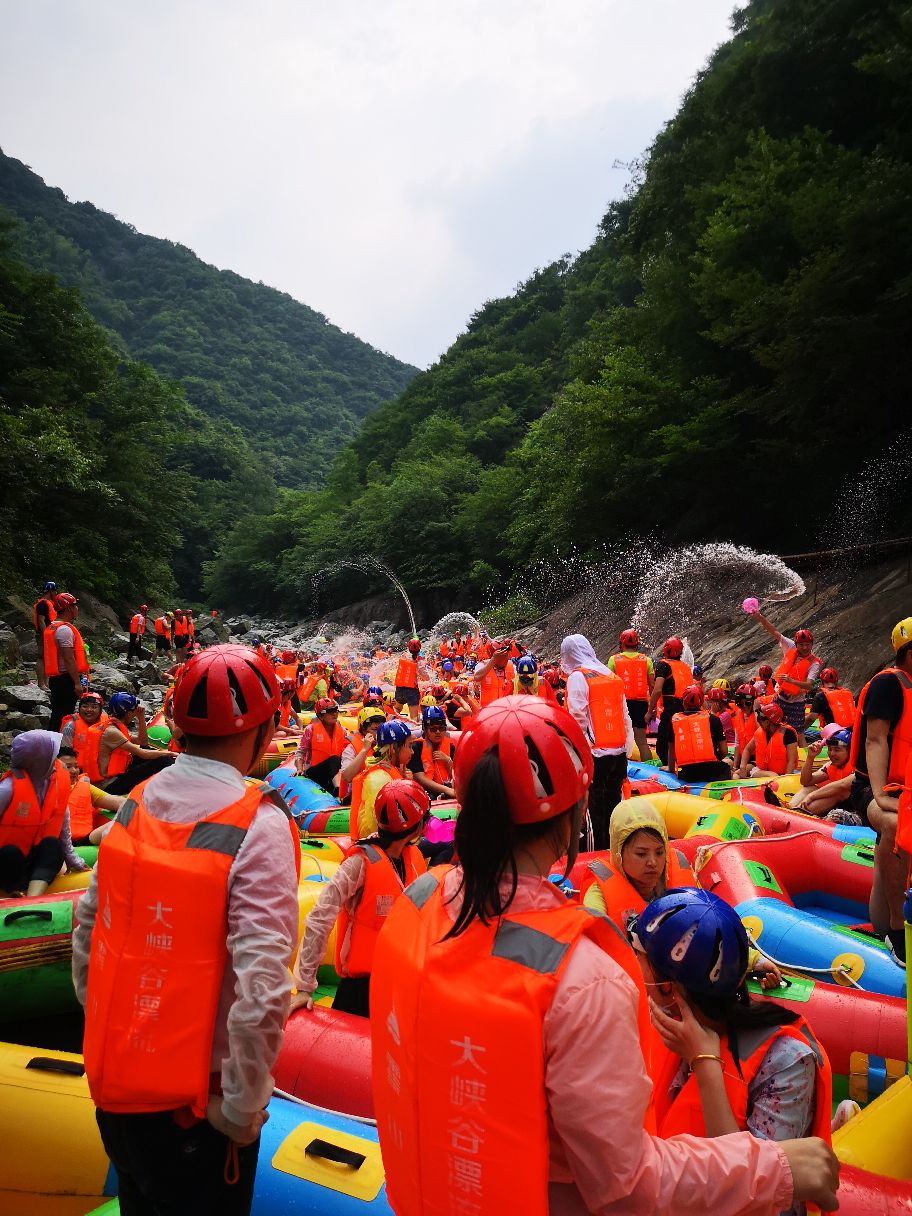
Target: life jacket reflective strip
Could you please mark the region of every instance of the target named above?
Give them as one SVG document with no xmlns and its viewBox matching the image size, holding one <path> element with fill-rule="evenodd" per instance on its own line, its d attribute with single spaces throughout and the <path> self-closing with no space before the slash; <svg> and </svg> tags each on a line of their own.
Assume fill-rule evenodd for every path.
<svg viewBox="0 0 912 1216">
<path fill-rule="evenodd" d="M 442 751 L 448 756 L 452 756 L 453 746 L 449 739 L 443 738 L 438 747 L 432 748 L 426 740 L 422 741 L 421 757 L 423 773 L 428 778 L 436 783 L 450 786 L 453 780 L 451 772 L 443 762 L 435 759 L 433 754 L 435 750 Z"/>
<path fill-rule="evenodd" d="M 34 627 L 36 632 L 42 631 L 46 627 L 39 622 L 38 609 L 42 604 L 46 608 L 43 614 L 49 623 L 54 621 L 57 617 L 57 613 L 50 599 L 42 598 L 35 602 L 33 606 L 33 617 Z"/>
<path fill-rule="evenodd" d="M 91 936 L 86 1002 L 85 1067 L 92 1098 L 100 1109 L 123 1113 L 168 1110 L 189 1106 L 197 1117 L 204 1118 L 209 1096 L 210 1062 L 214 1029 L 227 955 L 228 875 L 263 799 L 265 787 L 256 782 L 235 803 L 194 823 L 170 823 L 148 814 L 142 804 L 144 782 L 123 805 L 100 847 L 97 868 L 98 915 Z M 290 819 L 291 841 L 296 867 L 300 865 L 299 836 Z"/>
<path fill-rule="evenodd" d="M 369 774 L 379 769 L 390 774 L 390 779 L 400 778 L 404 775 L 397 767 L 384 763 L 379 763 L 364 767 L 353 779 L 351 786 L 351 797 L 349 827 L 349 835 L 352 840 L 362 839 L 371 835 L 376 829 L 376 825 L 365 824 L 366 831 L 360 830 L 359 824 L 363 785 Z"/>
<path fill-rule="evenodd" d="M 781 775 L 786 773 L 788 768 L 787 749 L 784 740 L 784 729 L 780 724 L 769 738 L 763 728 L 759 727 L 754 735 L 755 745 L 754 761 L 759 769 L 776 773 Z"/>
<path fill-rule="evenodd" d="M 442 939 L 452 926 L 434 870 L 413 882 L 393 907 L 377 943 L 371 985 L 372 1080 L 378 1131 L 386 1172 L 389 1203 L 398 1216 L 425 1216 L 444 1211 L 446 1197 L 469 1185 L 474 1212 L 521 1212 L 525 1216 L 548 1216 L 549 1127 L 542 1026 L 565 968 L 581 937 L 588 936 L 623 968 L 636 986 L 644 1016 L 648 1018 L 640 969 L 630 949 L 610 922 L 573 903 L 505 915 L 484 926 L 477 918 L 459 937 Z"/>
<path fill-rule="evenodd" d="M 341 976 L 365 976 L 371 974 L 377 938 L 395 901 L 402 893 L 404 888 L 426 871 L 428 865 L 417 847 L 408 844 L 402 854 L 405 870 L 405 884 L 401 881 L 395 868 L 384 850 L 371 842 L 352 846 L 347 855 L 359 852 L 365 857 L 364 881 L 357 906 L 352 917 L 343 909 L 340 915 L 336 935 L 335 971 Z"/>
<path fill-rule="evenodd" d="M 515 669 L 512 663 L 508 661 L 504 668 L 491 667 L 479 681 L 479 697 L 481 706 L 484 707 L 505 696 L 512 694 L 515 681 Z"/>
<path fill-rule="evenodd" d="M 115 748 L 109 753 L 106 771 L 103 775 L 106 779 L 125 773 L 131 762 L 132 757 L 125 747 L 121 745 Z M 124 736 L 127 741 L 132 741 L 129 730 L 124 723 L 112 718 L 107 725 L 115 728 Z"/>
<path fill-rule="evenodd" d="M 888 673 L 895 676 L 900 684 L 903 697 L 903 710 L 900 718 L 890 735 L 890 755 L 887 779 L 887 783 L 901 785 L 906 781 L 906 775 L 912 750 L 912 680 L 905 672 L 893 667 L 888 667 L 877 675 Z M 859 696 L 854 722 L 850 758 L 852 765 L 856 766 L 861 737 L 860 726 L 871 680 L 863 688 Z"/>
<path fill-rule="evenodd" d="M 663 689 L 663 700 L 670 699 L 681 699 L 684 689 L 694 682 L 692 668 L 681 660 L 664 659 L 670 668 L 672 681 L 674 685 L 674 692 L 669 691 L 667 677 Z"/>
<path fill-rule="evenodd" d="M 620 677 L 612 673 L 605 674 L 596 670 L 579 667 L 569 674 L 580 673 L 587 682 L 590 720 L 592 725 L 592 746 L 596 748 L 624 748 L 626 741 L 626 724 L 624 716 L 625 699 L 623 682 Z"/>
<path fill-rule="evenodd" d="M 614 670 L 623 682 L 627 700 L 649 700 L 648 671 L 648 661 L 647 656 L 638 653 L 635 658 L 621 651 L 613 656 Z"/>
<path fill-rule="evenodd" d="M 0 817 L 0 847 L 9 845 L 17 847 L 26 857 L 34 846 L 47 837 L 60 836 L 70 792 L 69 772 L 56 760 L 43 801 L 39 805 L 34 785 L 26 772 L 20 769 L 10 770 L 3 774 L 3 779 L 9 778 L 12 783 L 12 795 L 9 805 Z"/>
<path fill-rule="evenodd" d="M 74 643 L 73 649 L 77 671 L 81 674 L 87 674 L 89 670 L 89 665 L 86 654 L 84 642 L 75 624 L 65 622 L 56 618 L 43 633 L 43 649 L 45 673 L 48 677 L 63 674 L 59 663 L 55 632 L 66 625 L 73 631 Z"/>
<path fill-rule="evenodd" d="M 774 1041 L 779 1038 L 791 1038 L 812 1047 L 815 1061 L 815 1090 L 814 1113 L 808 1135 L 821 1137 L 828 1145 L 831 1140 L 832 1071 L 826 1054 L 803 1017 L 796 1022 L 771 1029 L 770 1033 L 747 1059 L 740 1062 L 740 1075 L 728 1041 L 723 1039 L 719 1053 L 722 1057 L 723 1081 L 734 1119 L 740 1130 L 747 1130 L 749 1089 Z M 664 1138 L 685 1134 L 706 1137 L 706 1132 L 696 1075 L 692 1071 L 681 1089 L 671 1101 L 668 1091 L 680 1067 L 680 1057 L 670 1053 L 665 1069 L 656 1083 L 655 1099 L 659 1135 Z"/>
<path fill-rule="evenodd" d="M 417 667 L 417 662 L 411 658 L 403 657 L 399 659 L 396 670 L 394 682 L 396 688 L 418 688 Z"/>
<path fill-rule="evenodd" d="M 146 619 L 144 615 L 140 613 L 136 613 L 131 619 L 129 632 L 133 634 L 144 635 L 146 624 Z"/>
<path fill-rule="evenodd" d="M 311 725 L 311 768 L 331 757 L 341 755 L 348 743 L 347 737 L 342 727 L 337 723 L 332 734 L 327 731 L 319 719 L 315 719 Z"/>
<path fill-rule="evenodd" d="M 689 714 L 685 713 L 675 714 L 672 719 L 672 726 L 674 737 L 674 753 L 676 766 L 681 766 L 718 760 L 711 733 L 709 712 L 704 710 Z"/>
<path fill-rule="evenodd" d="M 299 687 L 298 698 L 301 703 L 305 704 L 312 700 L 314 692 L 321 678 L 318 673 L 301 673 L 297 678 Z"/>
<path fill-rule="evenodd" d="M 68 807 L 70 815 L 70 827 L 72 839 L 79 840 L 89 835 L 93 828 L 93 820 L 94 814 L 91 793 L 91 782 L 88 776 L 83 775 L 79 777 L 69 794 Z"/>
<path fill-rule="evenodd" d="M 757 722 L 755 712 L 745 716 L 744 711 L 737 706 L 731 709 L 731 719 L 739 749 L 743 751 L 757 730 Z"/>
<path fill-rule="evenodd" d="M 850 727 L 854 721 L 855 713 L 855 701 L 849 689 L 840 688 L 826 688 L 822 690 L 830 708 L 834 722 L 843 727 Z"/>
<path fill-rule="evenodd" d="M 799 656 L 797 648 L 793 647 L 785 653 L 782 661 L 774 674 L 779 686 L 779 690 L 787 695 L 793 695 L 804 691 L 788 679 L 789 675 L 801 680 L 806 680 L 812 665 L 820 662 L 819 658 L 812 654 L 805 657 Z"/>
</svg>

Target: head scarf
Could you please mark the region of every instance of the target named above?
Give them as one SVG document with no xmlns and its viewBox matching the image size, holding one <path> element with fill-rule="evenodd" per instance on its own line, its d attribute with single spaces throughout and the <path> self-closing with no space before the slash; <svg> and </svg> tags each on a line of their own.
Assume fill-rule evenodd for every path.
<svg viewBox="0 0 912 1216">
<path fill-rule="evenodd" d="M 34 787 L 39 804 L 43 802 L 62 740 L 62 734 L 39 729 L 21 732 L 12 740 L 10 764 L 11 768 L 23 770 L 29 777 Z"/>
<path fill-rule="evenodd" d="M 592 646 L 588 639 L 582 634 L 571 634 L 564 638 L 561 644 L 560 657 L 560 666 L 564 674 L 568 675 L 576 669 L 582 667 L 600 672 L 601 674 L 610 675 L 610 670 L 597 659 Z"/>
<path fill-rule="evenodd" d="M 613 866 L 618 873 L 623 873 L 622 852 L 624 845 L 635 832 L 644 829 L 649 829 L 658 833 L 666 844 L 666 870 L 665 875 L 667 879 L 667 853 L 668 839 L 666 825 L 660 812 L 645 797 L 634 797 L 619 804 L 611 813 L 609 829 L 610 849 Z"/>
</svg>

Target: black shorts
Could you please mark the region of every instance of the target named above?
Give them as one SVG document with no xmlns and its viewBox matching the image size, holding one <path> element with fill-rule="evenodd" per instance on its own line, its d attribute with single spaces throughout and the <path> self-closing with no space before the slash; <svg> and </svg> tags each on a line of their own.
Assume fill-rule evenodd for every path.
<svg viewBox="0 0 912 1216">
<path fill-rule="evenodd" d="M 645 729 L 647 725 L 645 716 L 648 705 L 648 700 L 628 700 L 627 703 L 632 725 L 634 729 Z"/>
<path fill-rule="evenodd" d="M 395 699 L 398 704 L 404 704 L 410 706 L 415 706 L 419 705 L 420 699 L 418 687 L 407 687 L 397 686 L 394 693 Z"/>
<path fill-rule="evenodd" d="M 865 826 L 870 826 L 868 816 L 868 807 L 873 798 L 872 788 L 867 778 L 861 774 L 856 773 L 849 796 L 845 801 L 845 805 L 859 816 Z"/>
<path fill-rule="evenodd" d="M 156 651 L 165 651 L 170 649 L 170 641 L 165 635 L 156 635 Z"/>
</svg>

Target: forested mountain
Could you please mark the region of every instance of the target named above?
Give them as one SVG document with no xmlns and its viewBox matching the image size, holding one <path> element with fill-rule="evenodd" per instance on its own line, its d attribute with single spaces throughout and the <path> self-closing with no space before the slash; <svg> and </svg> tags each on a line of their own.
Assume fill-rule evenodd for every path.
<svg viewBox="0 0 912 1216">
<path fill-rule="evenodd" d="M 185 246 L 146 236 L 87 202 L 71 203 L 60 190 L 49 187 L 23 163 L 0 153 L 0 206 L 20 221 L 10 234 L 10 252 L 35 270 L 53 273 L 64 286 L 78 286 L 88 312 L 110 332 L 117 350 L 133 359 L 148 362 L 159 374 L 181 381 L 189 400 L 211 418 L 232 423 L 241 429 L 254 451 L 266 457 L 279 484 L 318 487 L 335 452 L 357 433 L 365 416 L 405 387 L 416 371 L 329 323 L 326 317 L 279 291 L 207 265 Z"/>
<path fill-rule="evenodd" d="M 731 39 L 717 50 L 645 157 L 628 198 L 610 207 L 589 250 L 537 271 L 510 297 L 485 303 L 440 361 L 369 418 L 359 436 L 338 455 L 322 490 L 285 495 L 276 512 L 243 520 L 209 571 L 209 587 L 219 599 L 265 607 L 295 604 L 314 573 L 341 556 L 371 553 L 393 565 L 406 582 L 426 588 L 507 588 L 514 571 L 535 559 L 590 549 L 633 530 L 678 539 L 725 537 L 783 551 L 822 538 L 863 541 L 866 535 L 843 536 L 854 499 L 866 495 L 877 501 L 881 525 L 909 523 L 908 495 L 890 485 L 845 489 L 864 461 L 881 452 L 907 424 L 912 375 L 908 352 L 912 338 L 912 75 L 912 9 L 898 0 L 751 0 L 733 16 Z M 351 589 L 326 584 L 338 602 Z"/>
</svg>

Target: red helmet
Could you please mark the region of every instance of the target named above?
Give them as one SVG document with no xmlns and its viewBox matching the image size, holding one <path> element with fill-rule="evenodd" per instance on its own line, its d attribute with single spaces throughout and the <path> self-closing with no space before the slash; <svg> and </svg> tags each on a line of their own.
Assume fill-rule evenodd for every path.
<svg viewBox="0 0 912 1216">
<path fill-rule="evenodd" d="M 280 685 L 282 694 L 293 693 L 296 688 L 296 680 L 289 678 L 283 678 Z"/>
<path fill-rule="evenodd" d="M 698 684 L 691 684 L 684 689 L 681 698 L 682 704 L 685 709 L 698 709 L 702 707 L 704 703 L 704 692 L 702 687 Z"/>
<path fill-rule="evenodd" d="M 562 814 L 580 801 L 591 783 L 594 767 L 590 748 L 580 727 L 568 712 L 539 698 L 511 695 L 495 701 L 479 713 L 471 730 L 460 737 L 454 757 L 454 775 L 457 797 L 462 799 L 476 765 L 486 752 L 496 749 L 510 817 L 517 824 L 540 822 Z"/>
<path fill-rule="evenodd" d="M 104 700 L 100 693 L 93 691 L 85 691 L 79 698 L 79 704 L 81 705 L 86 702 L 89 701 L 96 703 L 103 708 Z"/>
<path fill-rule="evenodd" d="M 801 628 L 795 631 L 794 639 L 796 643 L 805 643 L 812 644 L 814 640 L 813 632 L 805 628 Z"/>
<path fill-rule="evenodd" d="M 621 632 L 619 642 L 622 649 L 633 649 L 639 647 L 639 639 L 637 631 L 631 627 Z"/>
<path fill-rule="evenodd" d="M 442 684 L 436 684 L 431 686 L 429 690 L 430 694 L 436 699 L 442 699 L 446 697 L 446 690 Z"/>
<path fill-rule="evenodd" d="M 561 674 L 559 669 L 555 664 L 550 664 L 542 670 L 541 675 L 544 680 L 553 688 L 557 688 L 560 684 Z"/>
<path fill-rule="evenodd" d="M 60 612 L 64 611 L 68 607 L 76 605 L 78 601 L 75 596 L 70 593 L 62 592 L 56 595 L 53 601 L 55 609 Z"/>
<path fill-rule="evenodd" d="M 775 725 L 779 725 L 783 720 L 783 711 L 781 706 L 776 702 L 767 702 L 760 705 L 757 709 L 757 714 L 763 716 L 769 721 Z"/>
<path fill-rule="evenodd" d="M 749 683 L 743 683 L 736 688 L 735 693 L 736 698 L 754 698 L 756 694 L 753 685 Z"/>
<path fill-rule="evenodd" d="M 728 702 L 728 695 L 723 688 L 717 687 L 711 687 L 705 695 L 707 701 L 725 704 Z"/>
<path fill-rule="evenodd" d="M 468 694 L 468 685 L 464 683 L 458 683 L 453 686 L 452 692 L 455 696 L 466 697 Z"/>
<path fill-rule="evenodd" d="M 146 613 L 148 610 L 148 605 L 146 604 L 141 604 L 138 610 L 143 613 Z"/>
<path fill-rule="evenodd" d="M 407 649 L 410 654 L 417 655 L 421 652 L 421 641 L 417 638 L 411 638 L 407 644 Z"/>
<path fill-rule="evenodd" d="M 397 838 L 413 833 L 422 823 L 430 808 L 430 800 L 426 791 L 414 781 L 409 779 L 394 779 L 383 785 L 376 796 L 374 808 L 378 825 L 381 830 Z"/>
<path fill-rule="evenodd" d="M 821 683 L 827 683 L 838 684 L 838 680 L 839 678 L 837 669 L 830 667 L 825 667 L 820 673 L 820 679 Z"/>
<path fill-rule="evenodd" d="M 680 659 L 683 653 L 683 641 L 677 637 L 672 637 L 667 639 L 663 646 L 663 656 L 667 659 Z"/>
<path fill-rule="evenodd" d="M 759 667 L 758 675 L 763 680 L 768 680 L 772 678 L 773 674 L 773 668 L 768 664 L 764 664 Z"/>
<path fill-rule="evenodd" d="M 328 669 L 327 664 L 325 660 L 319 660 L 316 664 L 316 672 L 324 672 Z M 291 656 L 294 658 L 294 655 Z"/>
<path fill-rule="evenodd" d="M 279 685 L 272 666 L 256 652 L 240 644 L 222 644 L 208 649 L 193 657 L 183 665 L 176 683 L 172 703 L 172 715 L 176 724 L 187 734 L 209 737 L 223 737 L 246 732 L 264 723 L 274 715 L 280 704 Z"/>
<path fill-rule="evenodd" d="M 319 716 L 334 710 L 338 710 L 338 705 L 334 699 L 324 697 L 317 700 L 314 706 L 314 712 Z"/>
<path fill-rule="evenodd" d="M 295 661 L 296 655 L 294 651 L 285 649 L 287 650 L 283 650 L 281 659 L 282 663 L 289 664 Z"/>
</svg>

